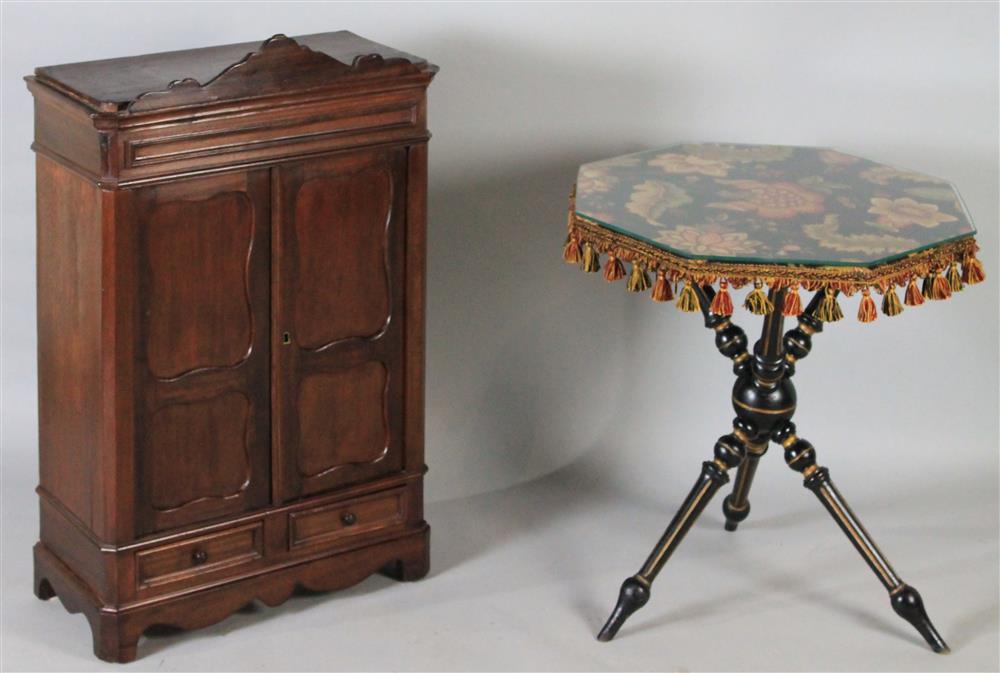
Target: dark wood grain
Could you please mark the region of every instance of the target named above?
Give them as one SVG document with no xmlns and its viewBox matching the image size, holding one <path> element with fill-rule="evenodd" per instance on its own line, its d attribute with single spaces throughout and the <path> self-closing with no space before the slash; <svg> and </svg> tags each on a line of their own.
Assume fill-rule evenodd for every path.
<svg viewBox="0 0 1000 673">
<path fill-rule="evenodd" d="M 69 610 L 87 615 L 97 656 L 109 661 L 131 661 L 143 630 L 156 623 L 192 628 L 214 623 L 255 598 L 276 606 L 297 586 L 323 590 L 348 586 L 379 570 L 400 580 L 418 579 L 428 573 L 428 527 L 423 518 L 423 380 L 426 199 L 426 88 L 436 69 L 425 61 L 342 32 L 300 38 L 42 68 L 26 80 L 35 98 L 38 210 L 40 541 L 35 548 L 35 592 L 42 599 L 58 596 Z"/>
<path fill-rule="evenodd" d="M 275 176 L 279 205 L 275 241 L 278 263 L 275 274 L 274 340 L 273 381 L 276 450 L 285 460 L 277 487 L 283 502 L 402 469 L 403 329 L 405 297 L 405 152 L 399 149 L 367 151 L 280 167 Z"/>
<path fill-rule="evenodd" d="M 353 68 L 361 74 L 389 66 L 389 77 L 415 70 L 434 70 L 425 60 L 365 39 L 347 31 L 288 37 L 277 35 L 263 42 L 252 42 L 35 68 L 35 76 L 44 81 L 54 83 L 67 93 L 100 110 L 125 109 L 150 92 L 168 91 L 175 82 L 174 88 L 188 88 L 185 82 L 209 85 L 220 80 L 229 86 L 210 95 L 217 99 L 235 99 L 251 95 L 259 95 L 263 85 L 265 93 L 280 93 L 315 86 Z M 159 96 L 156 103 L 139 108 L 203 102 L 183 97 L 176 104 Z M 276 71 L 282 71 L 286 78 L 278 79 L 272 75 Z M 403 69 L 398 68 L 404 64 L 411 67 Z M 375 58 L 360 61 L 366 56 Z"/>
<path fill-rule="evenodd" d="M 100 396 L 94 393 L 100 389 L 101 317 L 101 202 L 98 190 L 74 174 L 40 156 L 37 162 L 37 267 L 40 484 L 86 525 L 93 525 L 95 517 L 94 495 L 89 487 L 100 468 Z"/>
<path fill-rule="evenodd" d="M 270 233 L 270 188 L 267 172 L 258 170 L 182 181 L 131 190 L 128 213 L 139 283 L 135 310 L 138 316 L 135 426 L 139 434 L 137 520 L 139 533 L 148 533 L 266 505 L 270 494 Z"/>
</svg>

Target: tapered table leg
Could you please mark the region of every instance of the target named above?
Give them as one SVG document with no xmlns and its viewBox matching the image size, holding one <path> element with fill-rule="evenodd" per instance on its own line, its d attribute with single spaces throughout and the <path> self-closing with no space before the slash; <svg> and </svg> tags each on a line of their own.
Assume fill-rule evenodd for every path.
<svg viewBox="0 0 1000 673">
<path fill-rule="evenodd" d="M 723 500 L 723 511 L 725 518 L 725 531 L 735 531 L 739 523 L 746 519 L 749 514 L 750 506 L 748 499 L 749 493 L 759 460 L 765 454 L 768 447 L 767 441 L 759 443 L 747 443 L 747 457 L 739 467 L 734 482 L 733 491 Z"/>
<path fill-rule="evenodd" d="M 784 447 L 786 463 L 795 470 L 803 474 L 805 486 L 814 493 L 834 519 L 888 591 L 893 610 L 915 628 L 935 652 L 944 653 L 950 650 L 929 619 L 918 591 L 901 580 L 831 481 L 826 467 L 817 467 L 815 451 L 810 443 L 796 436 L 794 423 L 786 422 L 773 433 L 772 438 Z"/>
<path fill-rule="evenodd" d="M 611 615 L 598 635 L 598 640 L 607 641 L 613 639 L 628 617 L 649 601 L 651 585 L 657 575 L 717 490 L 729 480 L 727 470 L 739 466 L 746 456 L 746 447 L 735 433 L 720 438 L 715 445 L 714 460 L 704 462 L 699 476 L 690 492 L 643 566 L 637 574 L 625 580 L 620 590 L 618 601 Z"/>
</svg>

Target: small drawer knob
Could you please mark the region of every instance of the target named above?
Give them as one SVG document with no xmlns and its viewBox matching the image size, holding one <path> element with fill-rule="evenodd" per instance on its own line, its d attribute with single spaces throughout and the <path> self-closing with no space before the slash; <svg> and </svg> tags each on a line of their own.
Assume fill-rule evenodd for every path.
<svg viewBox="0 0 1000 673">
<path fill-rule="evenodd" d="M 341 519 L 342 523 L 346 526 L 352 526 L 357 522 L 357 518 L 355 514 L 351 512 L 347 512 L 341 515 Z"/>
<path fill-rule="evenodd" d="M 192 561 L 194 565 L 199 565 L 205 563 L 208 559 L 208 552 L 202 549 L 198 549 L 192 552 Z"/>
</svg>

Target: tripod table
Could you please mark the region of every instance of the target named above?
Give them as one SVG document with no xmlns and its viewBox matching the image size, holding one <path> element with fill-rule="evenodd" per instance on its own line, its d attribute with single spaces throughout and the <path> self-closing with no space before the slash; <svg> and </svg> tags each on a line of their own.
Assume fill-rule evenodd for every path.
<svg viewBox="0 0 1000 673">
<path fill-rule="evenodd" d="M 705 461 L 694 486 L 641 569 L 623 583 L 616 606 L 597 638 L 611 641 L 629 616 L 649 600 L 652 582 L 717 490 L 729 481 L 728 470 L 737 469 L 733 490 L 723 501 L 726 530 L 734 531 L 750 512 L 748 497 L 757 464 L 772 441 L 783 447 L 786 464 L 803 475 L 804 485 L 816 495 L 888 591 L 893 610 L 916 628 L 936 653 L 949 648 L 928 618 L 918 591 L 901 580 L 817 461 L 814 446 L 798 435 L 792 418 L 796 408 L 795 364 L 810 353 L 812 336 L 844 316 L 838 300 L 859 294 L 857 319 L 868 324 L 879 315 L 873 293 L 881 295 L 881 314 L 890 317 L 930 300 L 942 300 L 984 278 L 971 220 L 956 190 L 946 181 L 828 149 L 761 145 L 683 144 L 585 164 L 580 168 L 570 208 L 564 259 L 588 272 L 600 272 L 608 282 L 625 279 L 629 292 L 651 291 L 653 301 L 673 301 L 682 311 L 701 312 L 720 352 L 732 360 L 735 380 L 731 400 L 736 415 L 731 432 L 717 439 L 712 460 Z M 748 287 L 743 306 L 764 319 L 761 336 L 750 352 L 746 333 L 732 321 L 733 302 L 729 291 Z M 782 334 L 785 317 L 797 319 L 797 326 Z M 802 306 L 801 290 L 814 293 L 806 306 Z"/>
</svg>

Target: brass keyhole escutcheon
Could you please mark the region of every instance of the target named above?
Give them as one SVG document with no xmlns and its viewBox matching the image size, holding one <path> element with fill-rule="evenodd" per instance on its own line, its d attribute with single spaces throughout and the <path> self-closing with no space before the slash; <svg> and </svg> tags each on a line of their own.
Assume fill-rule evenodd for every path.
<svg viewBox="0 0 1000 673">
<path fill-rule="evenodd" d="M 282 343 L 283 345 L 287 345 L 291 344 L 291 335 L 288 331 L 282 333 Z"/>
</svg>

